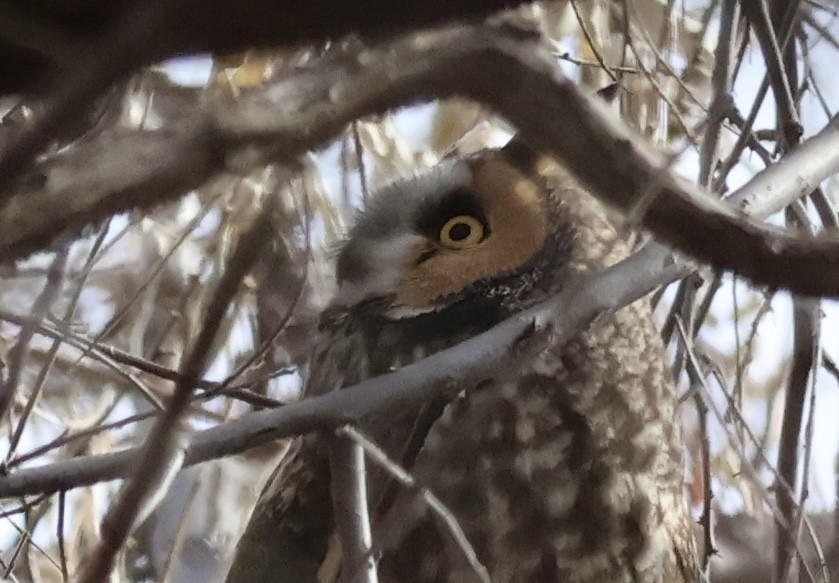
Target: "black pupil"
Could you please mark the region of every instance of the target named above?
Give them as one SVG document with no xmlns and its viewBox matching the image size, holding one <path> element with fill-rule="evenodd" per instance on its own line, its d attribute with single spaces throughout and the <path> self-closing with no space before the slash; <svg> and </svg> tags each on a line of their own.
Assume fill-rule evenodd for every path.
<svg viewBox="0 0 839 583">
<path fill-rule="evenodd" d="M 458 222 L 450 228 L 449 233 L 449 238 L 454 241 L 462 241 L 466 239 L 470 236 L 471 232 L 471 227 L 468 223 L 462 222 Z"/>
</svg>

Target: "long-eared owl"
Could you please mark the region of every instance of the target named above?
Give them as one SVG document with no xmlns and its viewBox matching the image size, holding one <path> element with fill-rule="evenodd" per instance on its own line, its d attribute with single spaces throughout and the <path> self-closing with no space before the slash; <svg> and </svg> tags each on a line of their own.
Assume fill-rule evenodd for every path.
<svg viewBox="0 0 839 583">
<path fill-rule="evenodd" d="M 370 418 L 360 428 L 447 506 L 494 582 L 698 582 L 690 515 L 684 497 L 683 457 L 675 390 L 648 304 L 643 300 L 623 308 L 566 343 L 556 343 L 478 387 L 465 387 L 451 403 L 441 400 L 385 418 Z M 620 261 L 628 249 L 598 203 L 560 166 L 514 139 L 506 148 L 446 160 L 423 175 L 398 182 L 375 195 L 350 232 L 337 261 L 338 293 L 322 316 L 306 394 L 337 390 L 405 365 L 489 329 L 507 317 L 553 295 L 577 277 Z M 271 581 L 318 582 L 350 580 L 349 567 L 340 565 L 340 546 L 333 531 L 326 438 L 314 434 L 295 441 L 261 496 L 228 579 L 230 583 Z M 453 582 L 478 581 L 476 572 L 414 492 L 405 492 L 382 471 L 368 470 L 367 482 L 380 581 Z"/>
</svg>

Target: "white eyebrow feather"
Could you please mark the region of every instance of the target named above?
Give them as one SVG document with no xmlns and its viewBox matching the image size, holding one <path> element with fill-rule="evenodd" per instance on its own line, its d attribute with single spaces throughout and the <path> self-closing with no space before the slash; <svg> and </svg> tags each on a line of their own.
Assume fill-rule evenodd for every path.
<svg viewBox="0 0 839 583">
<path fill-rule="evenodd" d="M 369 275 L 359 279 L 348 279 L 344 281 L 333 300 L 332 305 L 352 306 L 372 297 L 384 296 L 394 293 L 404 276 L 404 265 L 411 252 L 426 239 L 420 235 L 411 233 L 400 233 L 390 236 L 366 241 L 362 249 L 364 262 L 367 266 L 363 271 Z"/>
</svg>

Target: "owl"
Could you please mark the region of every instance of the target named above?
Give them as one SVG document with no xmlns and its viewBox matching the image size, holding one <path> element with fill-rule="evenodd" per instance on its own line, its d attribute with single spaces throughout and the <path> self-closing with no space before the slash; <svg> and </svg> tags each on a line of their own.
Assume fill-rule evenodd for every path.
<svg viewBox="0 0 839 583">
<path fill-rule="evenodd" d="M 531 582 L 599 583 L 699 581 L 691 521 L 684 494 L 683 449 L 675 389 L 648 303 L 643 299 L 612 314 L 566 343 L 555 342 L 477 387 L 463 387 L 454 399 L 440 399 L 390 416 L 367 418 L 360 429 L 445 504 L 494 583 Z M 603 208 L 561 166 L 515 137 L 505 148 L 447 159 L 426 173 L 393 184 L 375 195 L 350 231 L 337 260 L 338 292 L 322 316 L 305 392 L 310 396 L 340 389 L 409 364 L 480 333 L 516 313 L 554 295 L 575 280 L 623 259 L 629 250 Z M 351 581 L 353 566 L 341 565 L 340 542 L 333 530 L 327 439 L 319 434 L 297 439 L 265 488 L 232 566 L 228 583 Z M 375 552 L 381 582 L 456 583 L 482 580 L 447 530 L 413 491 L 409 492 L 368 463 L 367 484 Z"/>
</svg>

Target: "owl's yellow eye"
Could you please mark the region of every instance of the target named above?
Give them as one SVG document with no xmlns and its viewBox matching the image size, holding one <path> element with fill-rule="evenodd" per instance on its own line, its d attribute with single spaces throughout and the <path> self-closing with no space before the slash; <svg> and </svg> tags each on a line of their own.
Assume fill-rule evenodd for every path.
<svg viewBox="0 0 839 583">
<path fill-rule="evenodd" d="M 441 229 L 439 235 L 439 240 L 442 245 L 454 249 L 463 249 L 471 247 L 477 244 L 483 239 L 484 233 L 484 228 L 482 223 L 474 217 L 469 215 L 458 215 L 448 220 Z"/>
</svg>

